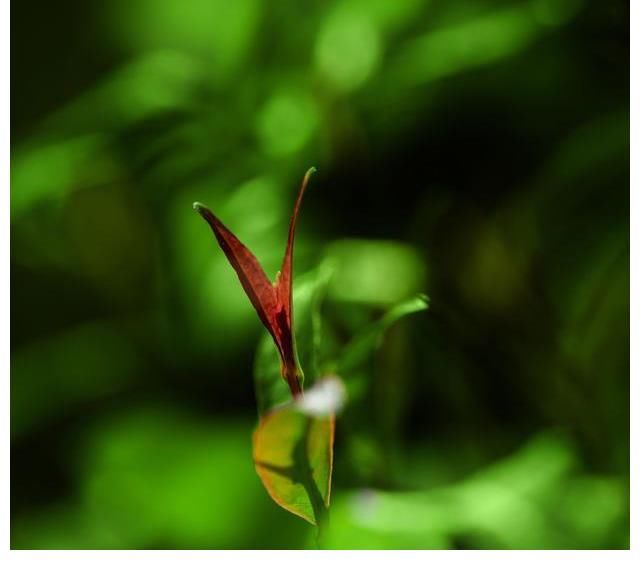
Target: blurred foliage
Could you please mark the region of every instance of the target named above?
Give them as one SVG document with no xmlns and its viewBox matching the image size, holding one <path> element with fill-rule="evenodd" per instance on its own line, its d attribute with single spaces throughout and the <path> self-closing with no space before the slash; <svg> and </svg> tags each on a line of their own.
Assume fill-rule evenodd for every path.
<svg viewBox="0 0 640 570">
<path fill-rule="evenodd" d="M 71 2 L 14 5 L 12 12 L 11 231 L 11 540 L 13 548 L 314 548 L 312 529 L 271 502 L 253 469 L 250 438 L 256 421 L 254 383 L 269 382 L 273 348 L 260 340 L 261 326 L 230 267 L 190 204 L 205 201 L 253 251 L 272 277 L 278 269 L 298 179 L 311 164 L 320 169 L 302 208 L 296 245 L 295 324 L 308 383 L 326 372 L 342 372 L 350 400 L 337 422 L 331 524 L 323 545 L 330 548 L 628 548 L 629 534 L 629 3 L 580 0 L 348 0 L 267 3 L 259 0 Z"/>
</svg>

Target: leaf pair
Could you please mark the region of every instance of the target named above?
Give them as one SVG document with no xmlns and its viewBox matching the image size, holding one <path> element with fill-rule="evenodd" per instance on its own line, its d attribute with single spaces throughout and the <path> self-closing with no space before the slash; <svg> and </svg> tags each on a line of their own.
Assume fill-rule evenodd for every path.
<svg viewBox="0 0 640 570">
<path fill-rule="evenodd" d="M 293 396 L 298 397 L 302 392 L 303 374 L 298 361 L 293 328 L 292 285 L 294 240 L 296 224 L 302 199 L 310 177 L 316 170 L 313 166 L 306 173 L 299 191 L 290 222 L 288 238 L 283 261 L 274 283 L 270 282 L 259 262 L 253 254 L 208 208 L 198 202 L 194 203 L 194 208 L 208 223 L 225 255 L 236 272 L 245 291 L 262 322 L 273 338 L 280 356 L 282 377 L 287 383 Z"/>
</svg>

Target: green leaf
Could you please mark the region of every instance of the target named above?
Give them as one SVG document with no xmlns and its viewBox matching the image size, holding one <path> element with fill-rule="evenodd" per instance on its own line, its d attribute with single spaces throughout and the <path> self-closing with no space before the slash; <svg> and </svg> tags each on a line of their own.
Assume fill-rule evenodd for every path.
<svg viewBox="0 0 640 570">
<path fill-rule="evenodd" d="M 419 294 L 409 300 L 399 303 L 386 312 L 384 316 L 368 328 L 353 338 L 343 351 L 337 366 L 339 373 L 346 374 L 354 370 L 365 362 L 378 347 L 386 330 L 398 320 L 407 315 L 426 310 L 428 306 L 428 297 L 423 294 Z"/>
<path fill-rule="evenodd" d="M 318 353 L 320 349 L 322 323 L 320 313 L 320 304 L 325 293 L 331 270 L 329 264 L 321 264 L 318 268 L 296 279 L 293 302 L 293 324 L 297 341 L 297 350 L 301 365 L 307 379 L 315 380 L 322 375 L 318 361 Z M 261 416 L 276 406 L 289 402 L 292 396 L 286 382 L 282 379 L 279 356 L 270 336 L 265 333 L 258 346 L 254 369 L 254 374 L 258 411 Z"/>
<path fill-rule="evenodd" d="M 427 272 L 421 253 L 413 247 L 399 241 L 365 240 L 348 239 L 333 242 L 327 247 L 326 258 L 335 268 L 329 287 L 328 294 L 331 299 L 339 302 L 385 308 L 392 306 L 424 290 Z"/>
<path fill-rule="evenodd" d="M 335 426 L 335 416 L 310 417 L 302 413 L 291 404 L 271 411 L 263 416 L 254 434 L 253 447 L 254 461 L 257 473 L 272 499 L 280 506 L 314 525 L 320 525 L 330 501 L 331 478 L 333 459 L 333 446 Z"/>
<path fill-rule="evenodd" d="M 298 341 L 298 351 L 302 366 L 306 373 L 306 378 L 314 380 L 331 373 L 336 373 L 344 378 L 353 387 L 355 377 L 379 346 L 387 329 L 403 317 L 428 309 L 428 298 L 421 294 L 395 305 L 376 321 L 360 327 L 359 331 L 342 347 L 337 344 L 335 330 L 341 324 L 321 313 L 320 306 L 327 291 L 327 286 L 332 276 L 332 264 L 323 264 L 316 270 L 301 277 L 294 293 L 294 324 Z M 270 337 L 265 334 L 258 347 L 254 371 L 258 409 L 261 416 L 274 407 L 289 402 L 291 397 L 286 383 L 282 380 L 278 355 Z"/>
</svg>

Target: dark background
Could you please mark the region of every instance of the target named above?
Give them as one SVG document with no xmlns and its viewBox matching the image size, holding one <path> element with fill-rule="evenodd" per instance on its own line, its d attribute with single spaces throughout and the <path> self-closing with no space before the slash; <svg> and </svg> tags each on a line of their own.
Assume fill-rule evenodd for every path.
<svg viewBox="0 0 640 570">
<path fill-rule="evenodd" d="M 73 1 L 63 3 L 23 2 L 12 6 L 11 125 L 11 506 L 12 548 L 297 548 L 313 546 L 310 526 L 271 503 L 252 468 L 250 444 L 256 417 L 252 375 L 260 324 L 206 226 L 190 208 L 194 199 L 206 202 L 252 248 L 271 276 L 278 269 L 296 189 L 308 166 L 319 167 L 300 214 L 295 275 L 302 275 L 328 258 L 340 263 L 323 310 L 360 330 L 394 304 L 425 291 L 431 308 L 392 325 L 362 376 L 365 396 L 354 394 L 337 429 L 332 518 L 326 546 L 334 548 L 628 548 L 629 468 L 629 3 L 573 0 L 489 1 L 358 0 L 299 2 L 197 0 Z"/>
</svg>

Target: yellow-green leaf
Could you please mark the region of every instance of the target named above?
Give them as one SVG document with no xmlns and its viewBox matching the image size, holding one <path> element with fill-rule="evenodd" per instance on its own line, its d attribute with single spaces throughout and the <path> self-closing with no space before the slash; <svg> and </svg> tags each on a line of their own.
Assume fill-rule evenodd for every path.
<svg viewBox="0 0 640 570">
<path fill-rule="evenodd" d="M 319 524 L 329 506 L 333 457 L 333 446 L 335 426 L 335 416 L 309 417 L 291 405 L 275 409 L 263 416 L 254 434 L 253 451 L 256 470 L 262 482 L 272 499 L 283 508 L 315 525 Z"/>
</svg>

